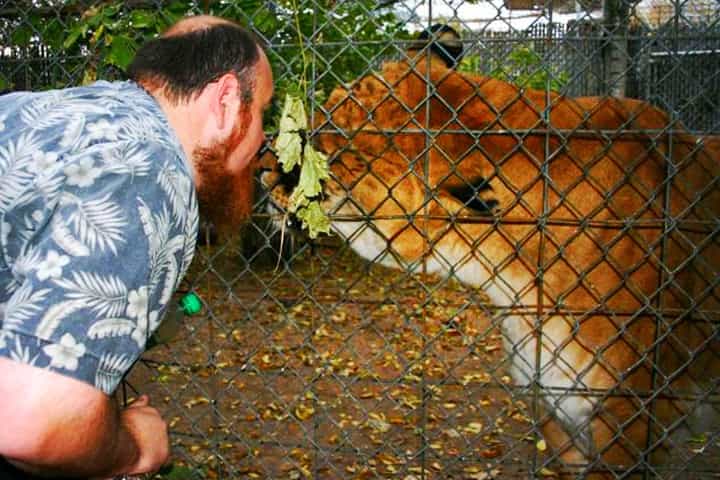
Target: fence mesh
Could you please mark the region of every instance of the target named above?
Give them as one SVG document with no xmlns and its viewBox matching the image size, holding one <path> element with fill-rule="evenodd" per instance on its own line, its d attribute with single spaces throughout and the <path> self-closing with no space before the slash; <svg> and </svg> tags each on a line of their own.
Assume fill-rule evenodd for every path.
<svg viewBox="0 0 720 480">
<path fill-rule="evenodd" d="M 711 0 L 584 1 L 334 0 L 64 2 L 66 1 L 0 1 L 0 91 L 55 88 L 120 77 L 136 46 L 185 14 L 207 12 L 237 20 L 265 40 L 279 95 L 307 79 L 313 141 L 331 157 L 332 175 L 322 198 L 336 234 L 313 240 L 302 234 L 282 235 L 293 221 L 278 205 L 293 179 L 270 171 L 258 182 L 255 215 L 235 238 L 219 241 L 207 225 L 182 291 L 196 291 L 206 308 L 186 321 L 171 343 L 152 348 L 130 373 L 124 394 L 149 393 L 170 424 L 173 460 L 161 478 L 552 478 L 560 475 L 605 478 L 716 478 L 720 473 L 720 237 L 720 168 L 720 7 Z M 418 34 L 437 23 L 452 26 L 460 37 L 449 44 L 436 35 L 418 42 Z M 463 57 L 446 69 L 440 58 L 461 44 Z M 266 122 L 271 139 L 279 111 L 275 107 Z"/>
</svg>

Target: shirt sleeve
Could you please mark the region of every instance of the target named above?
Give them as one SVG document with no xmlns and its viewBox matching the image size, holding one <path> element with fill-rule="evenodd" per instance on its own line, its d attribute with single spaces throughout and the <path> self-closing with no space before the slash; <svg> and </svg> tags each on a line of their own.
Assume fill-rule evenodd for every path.
<svg viewBox="0 0 720 480">
<path fill-rule="evenodd" d="M 59 171 L 39 174 L 35 194 L 26 197 L 24 204 L 6 213 L 3 223 L 6 231 L 5 263 L 11 266 L 15 290 L 6 304 L 0 337 L 0 355 L 84 381 L 109 394 L 114 391 L 124 375 L 143 351 L 147 340 L 157 327 L 180 280 L 192 258 L 197 227 L 197 206 L 191 180 L 176 152 L 155 142 L 126 145 L 93 146 L 69 161 Z"/>
</svg>

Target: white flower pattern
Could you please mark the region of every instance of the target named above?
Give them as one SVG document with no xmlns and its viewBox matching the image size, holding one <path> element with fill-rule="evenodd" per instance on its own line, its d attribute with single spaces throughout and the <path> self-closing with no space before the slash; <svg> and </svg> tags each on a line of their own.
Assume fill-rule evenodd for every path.
<svg viewBox="0 0 720 480">
<path fill-rule="evenodd" d="M 33 164 L 33 169 L 35 173 L 41 174 L 47 171 L 57 164 L 58 158 L 58 152 L 49 152 L 37 151 L 32 154 Z"/>
<path fill-rule="evenodd" d="M 62 276 L 62 268 L 70 263 L 70 259 L 68 256 L 59 254 L 53 250 L 49 250 L 44 261 L 37 264 L 37 275 L 40 280 L 46 280 L 49 278 L 58 278 Z"/>
<path fill-rule="evenodd" d="M 87 126 L 87 131 L 90 139 L 103 139 L 113 141 L 118 139 L 117 132 L 117 126 L 111 123 L 106 119 L 104 118 L 94 123 L 89 123 Z"/>
<path fill-rule="evenodd" d="M 79 360 L 86 352 L 85 344 L 77 343 L 74 337 L 69 333 L 65 333 L 61 338 L 59 343 L 47 345 L 42 349 L 50 358 L 50 367 L 72 371 L 78 369 Z"/>
<path fill-rule="evenodd" d="M 69 185 L 81 187 L 88 187 L 92 185 L 97 177 L 101 175 L 102 171 L 101 169 L 94 166 L 94 159 L 87 157 L 82 159 L 78 162 L 67 166 L 64 171 L 67 177 L 67 182 Z"/>
<path fill-rule="evenodd" d="M 128 295 L 128 303 L 126 312 L 129 317 L 135 318 L 141 321 L 145 321 L 146 319 L 148 308 L 148 296 L 147 287 L 144 286 L 139 289 L 130 291 Z"/>
<path fill-rule="evenodd" d="M 0 249 L 7 266 L 0 269 L 0 355 L 83 380 L 110 395 L 143 350 L 148 337 L 161 321 L 160 317 L 193 257 L 198 219 L 197 202 L 188 165 L 182 149 L 157 103 L 133 82 L 97 82 L 89 86 L 38 93 L 23 92 L 0 96 L 0 179 L 10 179 L 0 183 Z M 154 214 L 149 218 L 144 217 L 140 207 Z"/>
</svg>

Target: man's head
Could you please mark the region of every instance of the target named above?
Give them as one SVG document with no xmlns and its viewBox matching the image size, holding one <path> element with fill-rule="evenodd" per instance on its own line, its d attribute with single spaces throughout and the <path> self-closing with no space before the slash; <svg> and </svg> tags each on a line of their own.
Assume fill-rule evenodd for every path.
<svg viewBox="0 0 720 480">
<path fill-rule="evenodd" d="M 182 19 L 160 37 L 142 46 L 128 69 L 128 75 L 149 91 L 160 103 L 191 161 L 202 214 L 221 229 L 231 229 L 247 217 L 252 209 L 254 159 L 265 138 L 262 126 L 263 111 L 270 102 L 273 93 L 272 72 L 266 55 L 255 37 L 237 24 L 217 17 L 201 16 Z"/>
</svg>

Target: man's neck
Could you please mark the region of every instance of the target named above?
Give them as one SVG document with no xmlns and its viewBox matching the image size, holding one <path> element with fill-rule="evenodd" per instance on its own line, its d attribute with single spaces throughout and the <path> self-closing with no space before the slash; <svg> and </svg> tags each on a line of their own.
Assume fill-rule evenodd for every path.
<svg viewBox="0 0 720 480">
<path fill-rule="evenodd" d="M 191 109 L 188 104 L 180 102 L 170 102 L 163 94 L 152 94 L 155 99 L 158 103 L 179 140 L 187 157 L 190 158 L 195 147 L 195 143 L 193 139 L 193 122 Z"/>
<path fill-rule="evenodd" d="M 194 152 L 197 146 L 197 136 L 199 125 L 197 125 L 197 117 L 190 103 L 186 102 L 172 102 L 166 98 L 163 94 L 156 91 L 149 93 L 155 98 L 166 117 L 170 126 L 173 130 L 179 140 L 194 178 L 196 178 L 196 172 L 192 160 Z"/>
</svg>

